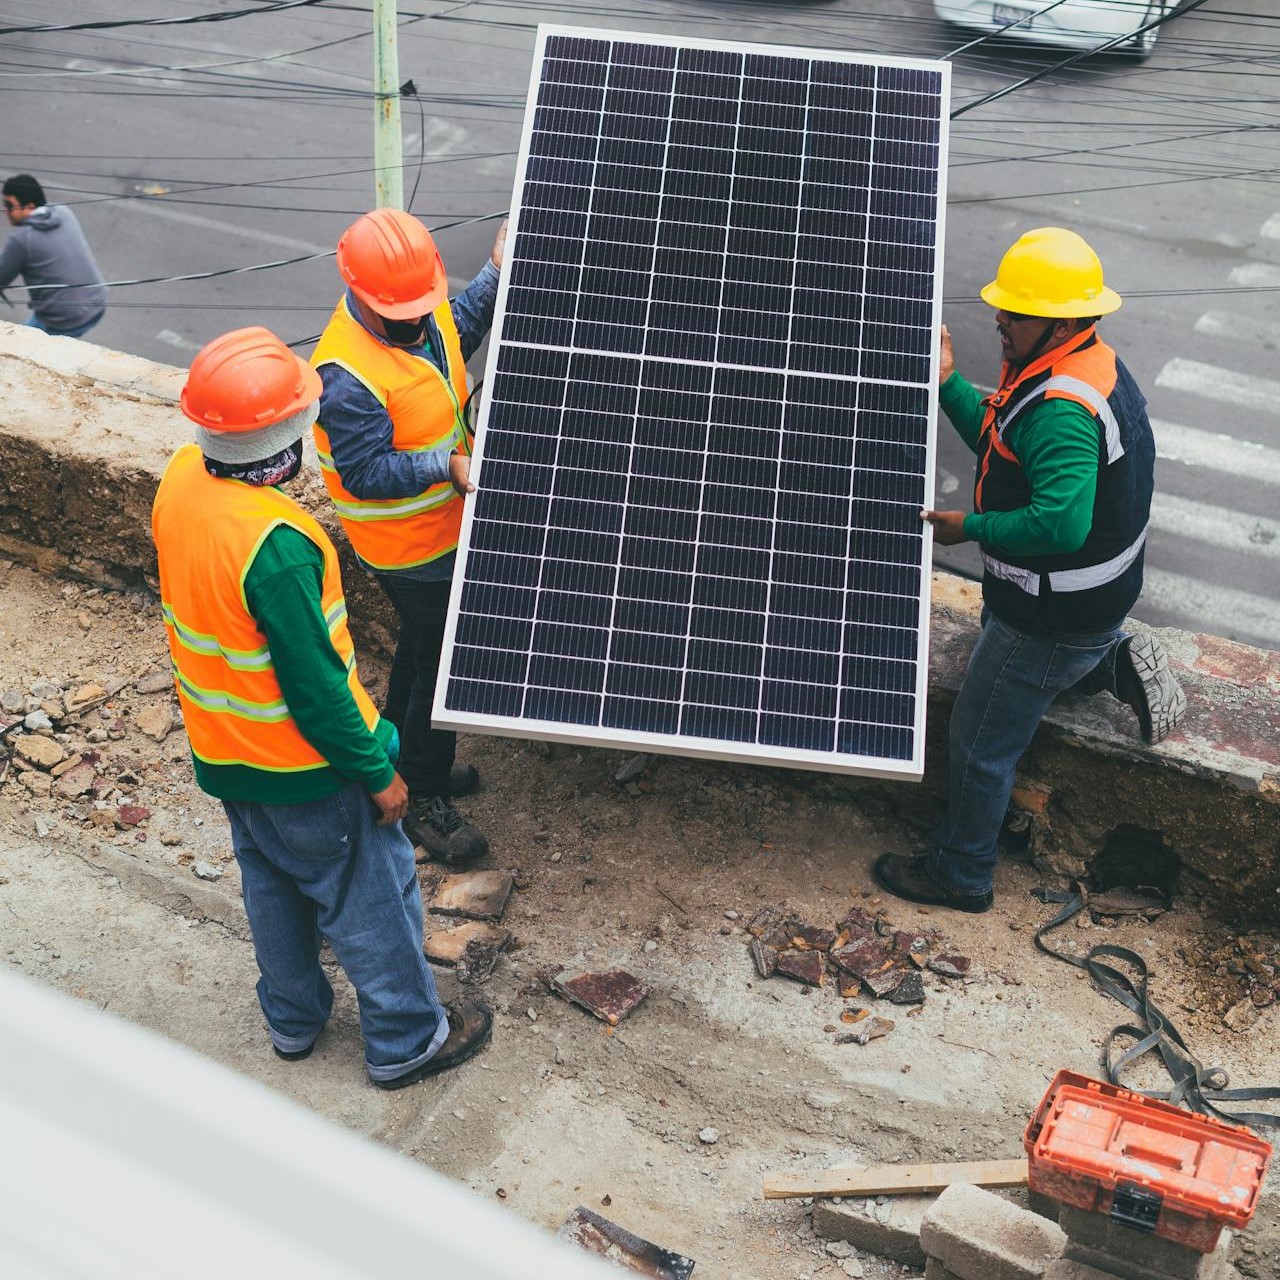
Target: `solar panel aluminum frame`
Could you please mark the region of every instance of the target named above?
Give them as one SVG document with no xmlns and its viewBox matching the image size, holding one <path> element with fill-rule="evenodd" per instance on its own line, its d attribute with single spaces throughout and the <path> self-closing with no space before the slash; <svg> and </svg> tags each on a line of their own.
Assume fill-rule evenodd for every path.
<svg viewBox="0 0 1280 1280">
<path fill-rule="evenodd" d="M 903 759 L 760 743 L 503 715 L 452 708 L 447 704 L 461 604 L 475 520 L 476 495 L 469 495 L 465 505 L 432 716 L 435 727 L 539 740 L 903 780 L 918 780 L 923 776 L 926 695 L 928 686 L 929 594 L 932 542 L 930 530 L 924 530 L 921 551 L 911 756 Z M 927 430 L 923 469 L 924 507 L 932 508 L 940 359 L 941 275 L 944 250 L 950 63 L 741 42 L 663 37 L 650 34 L 540 24 L 537 33 L 528 98 L 516 166 L 507 245 L 516 246 L 521 229 L 522 202 L 547 42 L 559 36 L 679 49 L 700 49 L 882 67 L 926 70 L 941 75 L 936 180 L 934 283 L 930 324 L 929 375 L 919 386 L 927 395 Z M 484 384 L 491 389 L 498 375 L 513 256 L 510 247 L 501 274 Z M 472 464 L 472 479 L 483 492 L 485 437 L 492 402 L 482 394 Z"/>
</svg>

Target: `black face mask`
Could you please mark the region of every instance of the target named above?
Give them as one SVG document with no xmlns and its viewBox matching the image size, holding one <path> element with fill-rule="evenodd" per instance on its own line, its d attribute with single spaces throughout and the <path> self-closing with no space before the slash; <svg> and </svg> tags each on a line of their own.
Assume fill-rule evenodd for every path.
<svg viewBox="0 0 1280 1280">
<path fill-rule="evenodd" d="M 256 487 L 281 485 L 293 480 L 299 473 L 302 464 L 303 442 L 300 440 L 266 459 L 246 464 L 235 464 L 218 461 L 205 456 L 204 465 L 209 474 L 219 478 L 238 480 Z"/>
<path fill-rule="evenodd" d="M 415 319 L 399 321 L 382 318 L 382 322 L 387 339 L 394 344 L 402 346 L 422 346 L 425 340 L 427 315 Z"/>
</svg>

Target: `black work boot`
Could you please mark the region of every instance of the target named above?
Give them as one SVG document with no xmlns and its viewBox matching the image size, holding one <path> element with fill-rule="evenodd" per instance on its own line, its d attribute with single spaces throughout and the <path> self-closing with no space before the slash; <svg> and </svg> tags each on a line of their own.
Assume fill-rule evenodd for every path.
<svg viewBox="0 0 1280 1280">
<path fill-rule="evenodd" d="M 1164 739 L 1183 717 L 1187 706 L 1185 694 L 1169 668 L 1167 653 L 1157 638 L 1146 632 L 1126 638 L 1119 646 L 1115 667 L 1117 697 L 1132 707 L 1137 715 L 1143 739 L 1149 743 L 1156 743 Z"/>
<path fill-rule="evenodd" d="M 873 865 L 873 876 L 879 886 L 894 896 L 911 902 L 933 906 L 939 906 L 974 914 L 987 912 L 993 904 L 993 893 L 965 894 L 950 891 L 933 878 L 928 869 L 927 859 L 922 856 L 910 856 L 887 853 L 880 856 Z"/>
<path fill-rule="evenodd" d="M 432 860 L 453 868 L 466 868 L 481 860 L 488 854 L 488 840 L 454 808 L 448 799 L 438 796 L 413 803 L 403 824 L 405 831 L 426 850 Z"/>
</svg>

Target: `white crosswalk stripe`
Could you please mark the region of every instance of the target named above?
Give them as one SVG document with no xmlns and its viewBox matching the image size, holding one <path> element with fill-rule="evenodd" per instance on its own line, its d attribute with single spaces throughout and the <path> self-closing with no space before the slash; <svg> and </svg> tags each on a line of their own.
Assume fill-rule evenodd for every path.
<svg viewBox="0 0 1280 1280">
<path fill-rule="evenodd" d="M 1245 374 L 1202 362 L 1175 357 L 1166 364 L 1156 378 L 1156 385 L 1229 404 L 1239 408 L 1266 414 L 1280 414 L 1280 381 Z"/>
<path fill-rule="evenodd" d="M 1234 511 L 1170 494 L 1157 492 L 1153 497 L 1150 520 L 1152 528 L 1191 539 L 1228 551 L 1255 555 L 1274 560 L 1280 560 L 1280 522 L 1244 512 Z"/>
<path fill-rule="evenodd" d="M 1151 419 L 1158 457 L 1190 466 L 1214 470 L 1280 487 L 1280 450 L 1223 434 L 1192 428 L 1158 419 Z"/>
<path fill-rule="evenodd" d="M 1143 601 L 1171 613 L 1200 620 L 1198 624 L 1188 623 L 1182 624 L 1220 633 L 1228 630 L 1232 636 L 1246 637 L 1245 641 L 1275 646 L 1280 638 L 1280 601 L 1218 585 L 1171 571 L 1155 568 L 1148 564 L 1144 572 Z M 1141 616 L 1141 604 L 1136 612 Z"/>
<path fill-rule="evenodd" d="M 1238 286 L 1254 288 L 1269 288 L 1280 285 L 1280 267 L 1264 263 L 1253 262 L 1239 265 L 1231 271 L 1229 278 L 1231 283 Z"/>
<path fill-rule="evenodd" d="M 1267 344 L 1280 347 L 1280 323 L 1250 322 L 1238 315 L 1224 312 L 1210 311 L 1201 316 L 1194 325 L 1195 332 L 1210 336 L 1229 338 L 1236 341 L 1244 340 L 1260 344 Z"/>
</svg>

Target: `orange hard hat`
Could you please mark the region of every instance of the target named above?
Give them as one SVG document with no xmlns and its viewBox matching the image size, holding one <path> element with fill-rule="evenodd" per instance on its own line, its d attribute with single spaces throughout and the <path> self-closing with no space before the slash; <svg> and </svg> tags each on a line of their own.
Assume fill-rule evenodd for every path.
<svg viewBox="0 0 1280 1280">
<path fill-rule="evenodd" d="M 194 358 L 180 396 L 181 411 L 195 423 L 218 433 L 239 433 L 255 431 L 294 416 L 319 399 L 323 387 L 319 375 L 269 330 L 255 326 L 232 331 L 207 343 Z"/>
<path fill-rule="evenodd" d="M 446 299 L 448 287 L 444 265 L 430 232 L 417 218 L 401 210 L 382 208 L 363 215 L 345 231 L 337 246 L 337 267 L 354 294 L 380 316 L 392 320 L 413 320 L 432 312 Z"/>
</svg>

